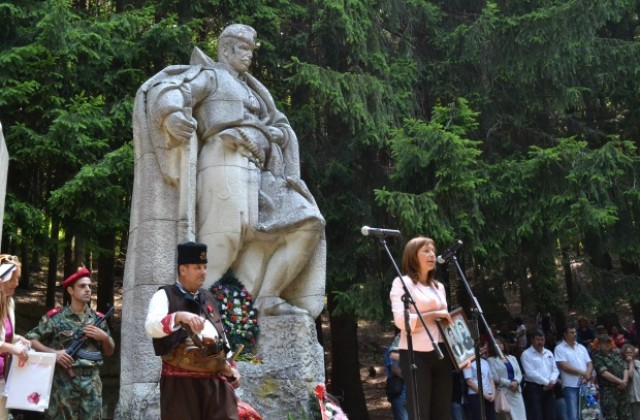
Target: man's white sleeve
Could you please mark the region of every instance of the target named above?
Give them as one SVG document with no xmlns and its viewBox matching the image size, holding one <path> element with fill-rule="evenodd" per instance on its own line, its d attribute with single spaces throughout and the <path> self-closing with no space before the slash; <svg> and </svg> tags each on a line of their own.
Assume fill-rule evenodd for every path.
<svg viewBox="0 0 640 420">
<path fill-rule="evenodd" d="M 145 327 L 147 334 L 152 338 L 161 338 L 166 336 L 177 330 L 178 328 L 175 324 L 175 313 L 169 314 L 168 311 L 168 299 L 165 290 L 158 290 L 151 299 L 149 304 Z"/>
</svg>

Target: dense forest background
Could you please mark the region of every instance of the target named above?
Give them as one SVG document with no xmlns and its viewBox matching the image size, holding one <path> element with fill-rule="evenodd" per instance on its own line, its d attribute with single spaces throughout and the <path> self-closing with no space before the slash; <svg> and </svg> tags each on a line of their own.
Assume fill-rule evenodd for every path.
<svg viewBox="0 0 640 420">
<path fill-rule="evenodd" d="M 44 264 L 47 275 L 47 305 L 52 307 L 59 270 L 66 276 L 82 263 L 98 271 L 98 307 L 113 301 L 114 285 L 125 258 L 133 172 L 131 113 L 136 90 L 147 79 L 167 65 L 187 63 L 194 45 L 215 57 L 217 36 L 228 23 L 248 23 L 258 30 L 260 45 L 251 71 L 269 88 L 300 137 L 303 175 L 328 222 L 327 306 L 331 324 L 331 391 L 341 397 L 350 418 L 368 418 L 359 381 L 356 331 L 358 318 L 389 320 L 388 289 L 395 272 L 377 242 L 359 234 L 362 225 L 402 229 L 405 240 L 419 233 L 433 237 L 442 249 L 459 237 L 465 244 L 457 256 L 473 282 L 500 297 L 505 286 L 519 288 L 523 313 L 577 311 L 597 317 L 615 316 L 620 302 L 630 305 L 635 319 L 640 321 L 640 202 L 638 146 L 640 142 L 640 0 L 125 0 L 16 0 L 0 3 L 0 118 L 11 158 L 2 243 L 4 250 L 20 255 L 25 264 L 22 287 L 27 287 Z M 389 241 L 392 252 L 399 258 L 404 241 Z M 584 275 L 578 276 L 572 268 L 579 264 Z"/>
</svg>

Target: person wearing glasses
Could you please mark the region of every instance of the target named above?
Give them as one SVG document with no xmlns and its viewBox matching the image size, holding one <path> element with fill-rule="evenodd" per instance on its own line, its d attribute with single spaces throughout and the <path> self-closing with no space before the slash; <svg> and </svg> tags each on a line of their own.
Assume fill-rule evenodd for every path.
<svg viewBox="0 0 640 420">
<path fill-rule="evenodd" d="M 25 362 L 28 358 L 28 351 L 30 347 L 29 341 L 19 335 L 15 334 L 15 305 L 13 295 L 18 284 L 21 271 L 21 266 L 17 257 L 9 255 L 0 255 L 0 280 L 2 284 L 0 288 L 0 315 L 1 319 L 0 326 L 0 420 L 4 420 L 8 418 L 9 412 L 6 406 L 6 397 L 2 395 L 5 385 L 5 378 L 9 368 L 10 356 L 18 357 L 20 362 Z"/>
<path fill-rule="evenodd" d="M 59 419 L 101 419 L 102 403 L 102 385 L 98 369 L 103 365 L 102 356 L 112 356 L 115 346 L 105 322 L 99 326 L 94 325 L 97 319 L 104 315 L 90 308 L 92 293 L 91 272 L 86 268 L 81 268 L 62 282 L 63 289 L 70 295 L 70 303 L 62 308 L 54 308 L 44 315 L 37 326 L 27 333 L 25 337 L 31 340 L 32 347 L 37 351 L 55 353 L 57 366 L 55 370 L 50 402 L 46 418 Z M 85 343 L 82 348 L 93 356 L 97 354 L 97 360 L 79 357 L 75 358 L 65 352 L 78 335 L 85 337 Z"/>
</svg>

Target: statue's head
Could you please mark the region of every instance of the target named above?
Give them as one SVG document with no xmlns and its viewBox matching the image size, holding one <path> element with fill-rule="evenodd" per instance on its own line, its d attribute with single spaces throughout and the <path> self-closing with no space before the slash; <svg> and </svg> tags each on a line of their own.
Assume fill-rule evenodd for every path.
<svg viewBox="0 0 640 420">
<path fill-rule="evenodd" d="M 252 27 L 242 24 L 233 24 L 226 27 L 220 35 L 218 39 L 218 60 L 228 64 L 239 73 L 243 73 L 247 71 L 251 63 L 253 51 L 257 45 L 256 41 L 257 33 Z"/>
<path fill-rule="evenodd" d="M 224 43 L 233 42 L 238 40 L 242 41 L 246 43 L 253 49 L 255 49 L 257 44 L 256 43 L 257 32 L 251 27 L 247 25 L 241 24 L 231 24 L 225 28 L 218 38 L 219 46 Z"/>
</svg>

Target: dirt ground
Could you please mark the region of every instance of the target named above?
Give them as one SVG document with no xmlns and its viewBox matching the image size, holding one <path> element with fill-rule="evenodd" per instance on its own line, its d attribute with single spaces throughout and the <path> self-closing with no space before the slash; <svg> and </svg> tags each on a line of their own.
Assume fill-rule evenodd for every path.
<svg viewBox="0 0 640 420">
<path fill-rule="evenodd" d="M 393 340 L 393 332 L 390 330 L 385 332 L 377 322 L 360 321 L 358 328 L 359 352 L 359 357 L 361 365 L 360 374 L 366 399 L 369 416 L 371 420 L 393 420 L 390 402 L 387 401 L 385 393 L 385 385 L 386 375 L 384 369 L 384 348 Z"/>
</svg>

